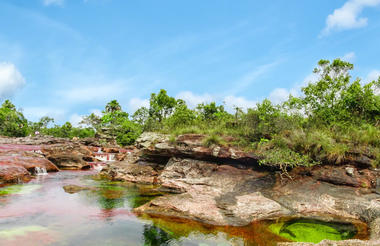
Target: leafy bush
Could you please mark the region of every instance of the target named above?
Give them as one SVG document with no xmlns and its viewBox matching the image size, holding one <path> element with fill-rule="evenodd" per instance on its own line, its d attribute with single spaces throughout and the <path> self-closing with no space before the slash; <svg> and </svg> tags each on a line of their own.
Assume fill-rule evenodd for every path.
<svg viewBox="0 0 380 246">
<path fill-rule="evenodd" d="M 270 148 L 272 149 L 268 149 L 263 152 L 263 159 L 258 162 L 261 164 L 270 165 L 278 167 L 282 170 L 285 171 L 289 168 L 295 167 L 298 166 L 310 166 L 316 163 L 306 155 L 303 155 L 296 152 L 290 149 L 286 148 Z"/>
</svg>

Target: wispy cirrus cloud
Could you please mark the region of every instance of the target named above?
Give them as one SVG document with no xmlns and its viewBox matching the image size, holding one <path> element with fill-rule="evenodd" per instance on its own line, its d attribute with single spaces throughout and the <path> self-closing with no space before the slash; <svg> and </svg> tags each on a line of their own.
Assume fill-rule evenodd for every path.
<svg viewBox="0 0 380 246">
<path fill-rule="evenodd" d="M 61 6 L 64 4 L 64 0 L 43 0 L 43 4 L 46 6 L 54 5 Z"/>
<path fill-rule="evenodd" d="M 354 62 L 354 61 L 356 57 L 356 56 L 355 52 L 348 52 L 350 53 L 346 53 L 344 56 L 343 55 L 341 59 L 344 61 L 350 62 L 350 63 Z"/>
<path fill-rule="evenodd" d="M 243 91 L 253 84 L 253 83 L 257 82 L 259 78 L 267 73 L 268 73 L 276 66 L 281 62 L 281 60 L 277 60 L 270 63 L 265 64 L 255 67 L 250 71 L 249 71 L 241 76 L 240 79 L 237 80 L 232 83 L 234 87 L 230 89 L 229 92 L 231 94 L 236 94 Z"/>
<path fill-rule="evenodd" d="M 328 16 L 326 20 L 326 24 L 325 28 L 321 31 L 320 37 L 327 35 L 334 31 L 338 31 L 357 28 L 361 28 L 367 26 L 368 22 L 368 18 L 364 17 L 359 17 L 364 8 L 369 7 L 374 7 L 380 4 L 380 0 L 348 0 L 341 8 L 335 9 L 333 13 Z"/>
</svg>

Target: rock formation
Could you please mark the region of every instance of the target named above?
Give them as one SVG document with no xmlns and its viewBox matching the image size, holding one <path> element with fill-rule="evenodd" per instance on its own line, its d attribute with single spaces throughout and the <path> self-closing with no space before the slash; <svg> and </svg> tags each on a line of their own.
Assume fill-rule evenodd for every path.
<svg viewBox="0 0 380 246">
<path fill-rule="evenodd" d="M 340 166 L 325 166 L 321 165 L 310 168 L 299 167 L 289 171 L 287 178 L 271 165 L 263 166 L 258 165 L 259 157 L 232 147 L 215 146 L 207 147 L 202 146 L 203 135 L 190 134 L 179 136 L 175 142 L 170 142 L 167 135 L 151 133 L 144 133 L 137 141 L 137 148 L 126 160 L 108 165 L 101 173 L 112 179 L 141 183 L 159 184 L 159 190 L 170 193 L 169 195 L 161 196 L 135 209 L 135 213 L 146 213 L 155 216 L 168 216 L 194 220 L 210 224 L 223 226 L 225 225 L 244 226 L 254 221 L 272 219 L 281 217 L 296 218 L 311 218 L 326 221 L 340 221 L 358 224 L 367 224 L 371 226 L 371 235 L 376 238 L 371 241 L 359 241 L 365 245 L 377 245 L 379 237 L 374 236 L 376 232 L 375 228 L 379 226 L 380 210 L 380 197 L 376 192 L 376 181 L 380 176 L 379 170 L 367 167 L 361 163 L 357 165 L 353 162 Z M 327 241 L 320 245 L 329 245 Z"/>
</svg>

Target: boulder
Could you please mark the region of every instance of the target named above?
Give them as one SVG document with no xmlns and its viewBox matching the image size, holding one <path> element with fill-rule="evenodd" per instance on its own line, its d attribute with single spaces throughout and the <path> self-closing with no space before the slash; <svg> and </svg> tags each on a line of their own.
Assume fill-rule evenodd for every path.
<svg viewBox="0 0 380 246">
<path fill-rule="evenodd" d="M 20 166 L 10 165 L 1 163 L 0 166 L 0 184 L 25 182 L 27 181 L 31 178 L 30 174 L 24 167 Z"/>
<path fill-rule="evenodd" d="M 36 146 L 28 146 L 32 148 L 25 148 L 25 146 L 11 145 L 5 144 L 7 145 L 0 145 L 0 183 L 16 183 L 29 180 L 32 174 L 36 173 L 37 169 L 44 169 L 48 172 L 55 172 L 60 170 L 54 164 L 42 156 L 42 155 L 35 152 L 31 149 L 37 149 Z"/>
<path fill-rule="evenodd" d="M 36 167 L 40 168 L 44 168 L 47 172 L 55 172 L 60 170 L 53 163 L 39 155 L 35 156 L 26 156 L 22 154 L 18 153 L 14 153 L 11 155 L 1 155 L 0 158 L 0 163 L 9 165 L 18 166 L 25 168 L 28 172 L 34 173 L 36 169 Z"/>
<path fill-rule="evenodd" d="M 134 164 L 127 161 L 115 163 L 106 167 L 102 169 L 101 174 L 106 176 L 114 180 L 121 181 L 125 181 L 143 184 L 153 184 L 157 183 L 157 178 L 158 174 L 151 166 Z"/>
<path fill-rule="evenodd" d="M 93 152 L 85 146 L 75 143 L 71 143 L 69 144 L 59 144 L 44 146 L 41 149 L 42 153 L 46 156 L 46 158 L 62 169 L 86 169 L 90 168 L 90 164 L 86 163 L 89 162 L 94 161 Z"/>
<path fill-rule="evenodd" d="M 254 171 L 250 169 L 240 169 L 227 165 L 220 165 L 209 162 L 190 159 L 172 158 L 162 171 L 158 178 L 162 190 L 180 194 L 165 196 L 153 199 L 152 201 L 134 210 L 136 213 L 145 213 L 153 215 L 161 215 L 178 217 L 188 219 L 194 219 L 206 223 L 216 225 L 228 225 L 241 226 L 246 225 L 256 220 L 267 219 L 290 215 L 290 211 L 271 199 L 265 197 L 261 191 L 275 184 L 271 175 Z"/>
</svg>

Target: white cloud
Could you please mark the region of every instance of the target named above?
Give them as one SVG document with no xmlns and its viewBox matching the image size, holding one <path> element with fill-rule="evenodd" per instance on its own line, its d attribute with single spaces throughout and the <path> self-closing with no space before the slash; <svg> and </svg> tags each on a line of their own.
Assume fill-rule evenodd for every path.
<svg viewBox="0 0 380 246">
<path fill-rule="evenodd" d="M 356 56 L 354 52 L 350 52 L 346 54 L 341 58 L 343 61 L 346 61 L 351 63 L 355 60 Z"/>
<path fill-rule="evenodd" d="M 57 108 L 51 107 L 25 107 L 27 108 L 23 108 L 23 113 L 28 120 L 34 121 L 38 121 L 41 117 L 48 116 L 54 118 L 54 120 L 59 121 L 64 120 L 65 118 L 65 110 Z"/>
<path fill-rule="evenodd" d="M 282 103 L 282 102 L 286 101 L 289 97 L 290 91 L 288 89 L 282 88 L 275 88 L 270 94 L 268 98 L 270 101 L 276 104 Z"/>
<path fill-rule="evenodd" d="M 208 103 L 215 100 L 211 95 L 207 94 L 197 95 L 189 91 L 184 91 L 179 93 L 178 93 L 175 98 L 177 99 L 181 99 L 185 101 L 187 105 L 191 108 L 195 108 L 198 104 L 203 103 Z"/>
<path fill-rule="evenodd" d="M 373 81 L 377 81 L 379 79 L 380 75 L 380 70 L 372 70 L 367 76 L 364 81 L 361 82 L 368 83 Z M 376 95 L 380 95 L 380 88 L 374 88 L 374 92 Z"/>
<path fill-rule="evenodd" d="M 104 115 L 103 114 L 101 110 L 97 109 L 94 109 L 90 110 L 90 113 L 96 114 L 95 115 L 100 117 Z"/>
<path fill-rule="evenodd" d="M 76 114 L 72 114 L 70 117 L 69 122 L 75 127 L 77 127 L 81 125 L 79 124 L 83 119 L 84 116 L 79 115 L 75 113 Z"/>
<path fill-rule="evenodd" d="M 247 98 L 241 97 L 231 96 L 227 96 L 224 98 L 224 102 L 226 106 L 226 110 L 231 113 L 235 111 L 235 107 L 238 107 L 244 110 L 245 111 L 249 108 L 253 108 L 255 107 L 257 102 L 255 101 L 245 99 Z"/>
<path fill-rule="evenodd" d="M 3 63 L 5 62 L 1 63 L 0 64 L 0 98 L 9 97 L 13 96 L 13 95 L 25 85 L 25 80 L 23 76 L 22 75 L 13 64 L 9 63 Z"/>
<path fill-rule="evenodd" d="M 301 88 L 308 85 L 311 81 L 311 83 L 318 81 L 318 76 L 314 73 L 310 73 L 312 74 L 307 75 L 303 81 L 304 82 L 299 83 L 295 85 L 291 88 L 290 89 L 284 88 L 276 88 L 272 90 L 268 98 L 271 101 L 276 104 L 279 104 L 289 99 L 289 95 L 291 94 L 293 96 L 297 96 L 297 97 L 301 95 Z"/>
<path fill-rule="evenodd" d="M 142 107 L 150 108 L 149 107 L 149 101 L 148 99 L 132 98 L 129 101 L 128 106 L 129 112 L 133 114 L 136 110 Z"/>
<path fill-rule="evenodd" d="M 62 6 L 64 4 L 64 0 L 43 0 L 43 4 L 46 6 L 55 5 Z"/>
<path fill-rule="evenodd" d="M 239 97 L 231 95 L 225 96 L 223 97 L 219 96 L 215 96 L 205 93 L 207 94 L 194 94 L 193 92 L 189 91 L 185 91 L 181 92 L 176 95 L 176 99 L 180 99 L 184 100 L 189 107 L 190 108 L 195 108 L 198 104 L 205 103 L 209 103 L 214 101 L 218 103 L 219 103 L 223 102 L 225 105 L 225 109 L 229 112 L 234 112 L 236 107 L 243 108 L 241 109 L 246 110 L 248 108 L 252 108 L 256 106 L 256 101 L 249 100 L 243 97 Z"/>
<path fill-rule="evenodd" d="M 378 79 L 380 76 L 380 70 L 372 70 L 367 76 L 364 82 L 369 83 L 367 82 L 371 82 Z"/>
<path fill-rule="evenodd" d="M 114 81 L 105 79 L 100 79 L 96 82 L 95 78 L 93 83 L 82 83 L 76 87 L 75 85 L 69 88 L 64 88 L 57 92 L 58 95 L 62 97 L 65 102 L 72 103 L 96 102 L 100 102 L 110 100 L 123 96 L 127 89 L 127 81 L 117 80 Z M 76 78 L 72 81 L 81 81 L 81 78 Z M 90 78 L 85 78 L 86 81 L 91 80 Z"/>
<path fill-rule="evenodd" d="M 359 16 L 365 7 L 372 7 L 376 6 L 380 4 L 380 0 L 348 0 L 341 8 L 335 9 L 333 13 L 328 16 L 326 20 L 326 26 L 321 34 L 326 35 L 335 30 L 340 31 L 338 30 L 343 30 L 356 28 L 360 28 L 366 26 L 368 22 L 368 18 Z"/>
</svg>

